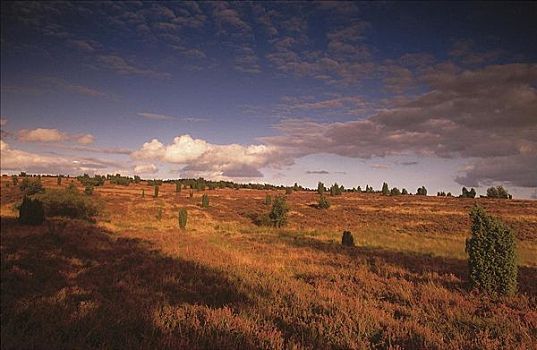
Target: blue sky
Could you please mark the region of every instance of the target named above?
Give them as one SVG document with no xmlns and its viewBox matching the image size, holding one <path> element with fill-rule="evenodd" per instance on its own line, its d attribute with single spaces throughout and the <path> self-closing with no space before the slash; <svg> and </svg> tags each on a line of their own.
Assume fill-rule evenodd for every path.
<svg viewBox="0 0 537 350">
<path fill-rule="evenodd" d="M 379 189 L 383 181 L 412 191 L 424 184 L 431 193 L 442 190 L 458 193 L 463 185 L 483 189 L 494 184 L 505 184 L 516 197 L 537 197 L 537 40 L 537 6 L 531 3 L 446 3 L 259 2 L 46 2 L 6 2 L 2 4 L 1 63 L 2 172 L 91 173 L 117 172 L 164 178 L 202 176 L 207 178 L 290 184 L 295 182 L 314 187 L 318 181 L 343 183 L 347 187 L 369 184 Z"/>
</svg>

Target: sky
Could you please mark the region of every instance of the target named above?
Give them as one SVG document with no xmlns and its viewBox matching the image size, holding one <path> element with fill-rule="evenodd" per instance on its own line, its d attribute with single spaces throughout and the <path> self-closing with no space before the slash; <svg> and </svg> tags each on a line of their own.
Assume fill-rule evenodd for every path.
<svg viewBox="0 0 537 350">
<path fill-rule="evenodd" d="M 383 182 L 413 192 L 424 184 L 431 195 L 441 190 L 459 195 L 462 186 L 475 187 L 481 195 L 491 185 L 503 185 L 517 198 L 537 198 L 537 4 L 529 2 L 34 2 L 1 2 L 1 173 L 90 174 L 117 173 L 162 179 L 192 177 L 290 185 L 296 182 L 314 189 L 319 181 L 353 187 L 370 185 L 379 190 Z"/>
</svg>

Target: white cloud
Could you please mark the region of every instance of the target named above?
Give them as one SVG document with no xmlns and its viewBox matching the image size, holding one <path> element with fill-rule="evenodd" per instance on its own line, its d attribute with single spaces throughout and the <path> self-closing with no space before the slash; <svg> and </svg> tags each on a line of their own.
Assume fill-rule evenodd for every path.
<svg viewBox="0 0 537 350">
<path fill-rule="evenodd" d="M 80 144 L 85 145 L 91 144 L 95 141 L 95 137 L 93 135 L 89 134 L 84 134 L 86 135 L 81 135 L 81 136 L 76 138 L 76 142 Z"/>
<path fill-rule="evenodd" d="M 157 160 L 168 163 L 183 165 L 182 171 L 184 176 L 204 176 L 212 178 L 233 178 L 238 177 L 249 178 L 262 176 L 260 168 L 271 165 L 276 166 L 291 162 L 290 158 L 279 153 L 278 148 L 265 145 L 251 145 L 245 146 L 237 144 L 221 145 L 212 144 L 202 139 L 195 139 L 188 135 L 176 136 L 170 145 L 165 145 L 156 139 L 144 143 L 138 151 L 132 153 L 132 158 L 144 160 Z"/>
<path fill-rule="evenodd" d="M 153 164 L 139 164 L 141 165 L 136 165 L 134 168 L 134 173 L 137 174 L 153 174 L 158 172 L 158 168 Z"/>
<path fill-rule="evenodd" d="M 68 139 L 67 135 L 65 133 L 61 132 L 57 129 L 39 128 L 33 130 L 23 129 L 18 132 L 18 136 L 19 140 L 23 141 L 32 142 L 59 142 L 64 141 Z"/>
<path fill-rule="evenodd" d="M 53 174 L 57 173 L 68 174 L 79 174 L 84 172 L 93 173 L 98 171 L 102 172 L 113 167 L 118 167 L 115 163 L 94 158 L 74 157 L 58 155 L 44 155 L 11 148 L 10 145 L 3 141 L 0 141 L 1 160 L 0 165 L 1 171 L 25 171 L 33 173 L 38 173 Z"/>
<path fill-rule="evenodd" d="M 71 134 L 63 132 L 57 129 L 43 128 L 37 128 L 35 129 L 24 129 L 20 130 L 17 134 L 19 140 L 26 142 L 57 142 L 72 141 L 84 145 L 92 144 L 95 140 L 94 136 L 90 134 Z"/>
</svg>

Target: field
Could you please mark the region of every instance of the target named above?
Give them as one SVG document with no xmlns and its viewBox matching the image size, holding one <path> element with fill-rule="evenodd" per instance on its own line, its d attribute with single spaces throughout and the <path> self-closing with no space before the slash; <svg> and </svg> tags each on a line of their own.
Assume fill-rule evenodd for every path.
<svg viewBox="0 0 537 350">
<path fill-rule="evenodd" d="M 145 183 L 117 186 L 96 187 L 93 196 L 107 205 L 95 224 L 71 220 L 62 228 L 19 226 L 13 204 L 22 197 L 16 187 L 4 185 L 12 180 L 3 176 L 1 187 L 1 344 L 3 349 L 86 349 L 360 349 L 367 348 L 390 349 L 536 349 L 537 342 L 537 201 L 470 199 L 414 196 L 383 197 L 377 194 L 346 193 L 330 199 L 332 206 L 326 210 L 316 209 L 318 195 L 313 192 L 294 192 L 286 197 L 290 207 L 289 224 L 281 229 L 256 226 L 251 218 L 270 210 L 263 202 L 266 194 L 283 195 L 283 191 L 217 189 L 197 192 L 190 198 L 188 189 L 176 194 L 174 184 L 163 184 L 158 198 L 152 198 L 152 188 Z M 465 241 L 469 234 L 468 211 L 476 201 L 517 231 L 519 258 L 519 291 L 516 296 L 493 298 L 468 289 Z M 178 229 L 177 210 L 184 207 L 188 210 L 187 230 Z M 343 247 L 340 243 L 344 229 L 353 233 L 357 247 Z M 199 207 L 203 192 L 210 196 L 210 208 Z M 45 188 L 58 188 L 55 178 L 43 178 Z M 161 220 L 156 219 L 160 207 L 163 213 Z"/>
</svg>

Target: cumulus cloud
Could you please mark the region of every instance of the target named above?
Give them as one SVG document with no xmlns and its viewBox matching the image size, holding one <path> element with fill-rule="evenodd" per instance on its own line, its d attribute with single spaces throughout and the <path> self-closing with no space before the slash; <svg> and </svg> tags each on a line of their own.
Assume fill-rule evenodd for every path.
<svg viewBox="0 0 537 350">
<path fill-rule="evenodd" d="M 291 161 L 288 157 L 280 153 L 277 148 L 265 145 L 251 145 L 245 146 L 237 144 L 221 145 L 213 144 L 201 139 L 195 139 L 188 135 L 182 135 L 174 138 L 172 144 L 166 145 L 156 139 L 144 143 L 140 149 L 132 153 L 133 159 L 146 160 L 157 160 L 168 163 L 183 165 L 182 171 L 185 176 L 191 176 L 226 177 L 231 178 L 240 177 L 249 178 L 263 176 L 259 169 L 269 165 L 278 166 Z"/>
<path fill-rule="evenodd" d="M 38 128 L 33 130 L 23 129 L 19 131 L 18 136 L 19 140 L 23 141 L 32 142 L 59 142 L 64 141 L 68 139 L 67 135 L 65 133 L 61 132 L 57 129 Z"/>
<path fill-rule="evenodd" d="M 63 132 L 57 129 L 45 128 L 38 128 L 34 129 L 24 129 L 20 130 L 17 134 L 19 140 L 26 142 L 54 142 L 73 141 L 78 143 L 84 145 L 92 144 L 95 140 L 94 136 L 90 134 L 71 134 Z"/>
<path fill-rule="evenodd" d="M 137 174 L 153 174 L 158 172 L 158 168 L 153 164 L 139 164 L 134 167 L 134 173 Z"/>
<path fill-rule="evenodd" d="M 74 157 L 58 155 L 45 155 L 28 152 L 10 147 L 10 145 L 3 141 L 0 141 L 0 146 L 1 156 L 0 167 L 2 171 L 27 171 L 33 173 L 50 173 L 77 174 L 85 172 L 92 173 L 114 167 L 118 167 L 116 163 L 104 160 L 94 158 Z"/>
</svg>

